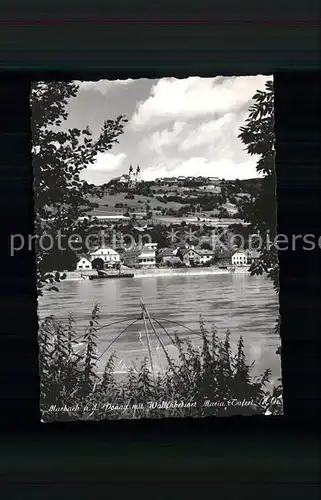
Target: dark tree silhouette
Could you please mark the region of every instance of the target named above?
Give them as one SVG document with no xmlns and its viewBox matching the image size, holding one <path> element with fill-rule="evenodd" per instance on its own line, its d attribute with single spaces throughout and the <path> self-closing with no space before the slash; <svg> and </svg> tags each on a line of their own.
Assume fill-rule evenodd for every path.
<svg viewBox="0 0 321 500">
<path fill-rule="evenodd" d="M 104 263 L 103 259 L 99 258 L 95 258 L 92 262 L 92 268 L 97 270 L 101 270 L 104 269 Z"/>
<path fill-rule="evenodd" d="M 75 268 L 78 260 L 76 253 L 70 248 L 67 245 L 64 250 L 60 249 L 56 243 L 51 250 L 43 251 L 42 259 L 39 265 L 39 271 L 44 275 L 47 273 L 51 273 L 53 270 L 58 271 L 67 271 L 71 270 Z"/>
<path fill-rule="evenodd" d="M 260 190 L 251 190 L 249 199 L 243 199 L 238 204 L 240 218 L 250 223 L 253 232 L 259 232 L 264 241 L 268 233 L 272 243 L 277 233 L 276 220 L 276 178 L 274 161 L 275 157 L 274 144 L 275 140 L 274 127 L 274 96 L 273 81 L 267 81 L 265 91 L 257 91 L 253 98 L 255 103 L 251 107 L 245 126 L 240 128 L 240 133 L 239 137 L 246 146 L 247 152 L 251 155 L 256 155 L 260 157 L 257 163 L 257 172 L 264 174 Z M 250 268 L 251 274 L 262 274 L 266 272 L 273 282 L 276 290 L 279 291 L 279 269 L 277 251 L 273 244 L 268 250 L 265 244 L 261 252 L 261 257 Z"/>
<path fill-rule="evenodd" d="M 66 108 L 69 100 L 77 96 L 79 86 L 73 82 L 54 82 L 37 82 L 32 84 L 30 99 L 32 115 L 32 145 L 34 180 L 35 222 L 37 273 L 37 285 L 39 295 L 46 284 L 54 282 L 54 277 L 43 270 L 41 263 L 46 253 L 38 243 L 40 236 L 47 232 L 51 234 L 59 232 L 66 234 L 77 233 L 80 224 L 78 220 L 80 216 L 85 215 L 93 208 L 93 204 L 88 200 L 88 195 L 101 197 L 103 193 L 102 189 L 80 180 L 79 176 L 82 170 L 95 161 L 97 154 L 109 151 L 123 132 L 123 128 L 127 120 L 122 114 L 114 120 L 108 120 L 104 122 L 99 137 L 94 139 L 88 126 L 82 130 L 76 128 L 70 129 L 62 126 L 68 115 Z"/>
</svg>

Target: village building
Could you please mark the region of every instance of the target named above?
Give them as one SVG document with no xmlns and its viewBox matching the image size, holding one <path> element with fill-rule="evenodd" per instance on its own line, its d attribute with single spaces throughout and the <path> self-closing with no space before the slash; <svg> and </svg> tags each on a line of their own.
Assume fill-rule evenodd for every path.
<svg viewBox="0 0 321 500">
<path fill-rule="evenodd" d="M 178 254 L 178 249 L 166 248 L 160 250 L 157 256 L 157 260 L 158 260 L 160 264 L 165 265 L 172 264 L 170 265 L 182 264 L 182 261 Z"/>
<path fill-rule="evenodd" d="M 100 247 L 90 253 L 90 258 L 92 263 L 95 259 L 101 259 L 104 263 L 105 265 L 110 266 L 114 266 L 120 263 L 120 256 L 118 252 L 113 249 L 109 247 Z"/>
<path fill-rule="evenodd" d="M 99 222 L 104 223 L 117 222 L 126 221 L 130 220 L 130 217 L 127 217 L 121 214 L 122 215 L 117 214 L 114 214 L 110 215 L 104 215 L 102 216 L 98 215 L 94 215 L 95 219 Z M 79 221 L 83 221 L 85 220 L 89 221 L 88 217 L 84 216 L 78 218 Z M 92 226 L 96 226 L 97 222 L 95 220 L 90 227 Z"/>
<path fill-rule="evenodd" d="M 138 232 L 142 232 L 143 234 L 147 228 L 147 224 L 143 223 L 144 224 L 140 224 L 140 222 L 136 220 L 133 229 Z"/>
<path fill-rule="evenodd" d="M 148 243 L 144 243 L 144 248 L 154 250 L 156 251 L 157 249 L 158 244 L 154 242 L 150 242 Z"/>
<path fill-rule="evenodd" d="M 141 177 L 141 173 L 139 165 L 138 167 L 137 165 L 136 170 L 135 172 L 132 166 L 133 165 L 130 165 L 128 174 L 123 174 L 123 175 L 119 177 L 113 178 L 110 182 L 111 185 L 117 185 L 126 186 L 129 188 L 133 188 L 135 187 L 142 182 Z"/>
<path fill-rule="evenodd" d="M 155 249 L 149 248 L 145 246 L 144 246 L 139 256 L 138 257 L 138 263 L 139 267 L 155 267 L 156 263 L 156 253 Z"/>
<path fill-rule="evenodd" d="M 142 246 L 144 247 L 131 250 L 125 251 L 122 256 L 122 260 L 125 265 L 132 268 L 146 268 L 155 267 L 156 263 L 156 251 L 153 249 Z"/>
<path fill-rule="evenodd" d="M 206 264 L 211 261 L 212 261 L 215 255 L 215 254 L 212 250 L 206 249 L 197 249 L 197 251 L 200 257 L 200 264 Z"/>
<path fill-rule="evenodd" d="M 248 264 L 251 264 L 257 260 L 260 256 L 260 252 L 258 250 L 254 249 L 250 250 L 248 250 L 246 251 L 247 259 Z"/>
<path fill-rule="evenodd" d="M 164 178 L 163 183 L 163 185 L 168 186 L 172 185 L 177 184 L 178 180 L 177 177 L 170 177 L 168 178 Z"/>
<path fill-rule="evenodd" d="M 220 184 L 220 179 L 217 177 L 208 177 L 206 180 L 207 184 L 212 185 L 216 185 L 216 186 Z"/>
<path fill-rule="evenodd" d="M 186 177 L 184 176 L 178 176 L 177 181 L 179 185 L 180 183 L 180 185 L 185 183 L 186 181 Z"/>
<path fill-rule="evenodd" d="M 92 270 L 92 265 L 90 261 L 86 257 L 82 257 L 77 263 L 76 268 L 78 270 Z"/>
<path fill-rule="evenodd" d="M 248 258 L 246 253 L 242 251 L 236 251 L 232 256 L 232 265 L 239 266 L 246 266 L 248 263 Z"/>
<path fill-rule="evenodd" d="M 122 255 L 122 263 L 130 268 L 134 268 L 139 267 L 139 265 L 138 258 L 141 253 L 141 250 L 133 249 L 135 250 L 125 250 Z"/>
<path fill-rule="evenodd" d="M 204 191 L 209 192 L 216 194 L 220 194 L 221 193 L 221 189 L 218 185 L 210 184 L 206 184 L 201 186 L 200 185 L 200 189 Z"/>
<path fill-rule="evenodd" d="M 194 247 L 190 247 L 182 250 L 180 252 L 182 256 L 183 263 L 188 266 L 200 265 L 201 255 L 200 257 L 199 251 L 195 250 L 195 248 Z"/>
<path fill-rule="evenodd" d="M 110 180 L 109 185 L 113 185 L 112 186 L 116 185 L 124 187 L 124 186 L 128 186 L 130 181 L 129 176 L 128 174 L 123 174 L 123 175 L 116 177 Z"/>
</svg>

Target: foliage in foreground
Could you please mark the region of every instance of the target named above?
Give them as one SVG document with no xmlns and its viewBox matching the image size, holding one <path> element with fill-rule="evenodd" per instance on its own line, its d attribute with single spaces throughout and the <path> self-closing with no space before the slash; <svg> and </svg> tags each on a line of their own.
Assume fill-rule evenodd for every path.
<svg viewBox="0 0 321 500">
<path fill-rule="evenodd" d="M 259 234 L 266 240 L 268 234 L 271 245 L 265 249 L 265 240 L 259 258 L 250 268 L 251 274 L 261 274 L 266 273 L 273 283 L 276 291 L 279 291 L 279 266 L 277 249 L 274 242 L 277 232 L 276 210 L 277 205 L 276 186 L 275 155 L 274 110 L 274 92 L 273 81 L 267 81 L 264 91 L 258 90 L 253 97 L 254 102 L 250 109 L 245 125 L 241 127 L 239 137 L 249 155 L 258 157 L 256 168 L 258 174 L 263 174 L 261 185 L 259 191 L 254 183 L 249 189 L 249 198 L 244 198 L 238 202 L 239 217 L 248 222 L 253 233 Z"/>
<path fill-rule="evenodd" d="M 261 376 L 253 378 L 251 374 L 253 366 L 248 364 L 245 358 L 243 340 L 240 336 L 236 354 L 231 351 L 229 331 L 221 340 L 213 327 L 210 333 L 200 320 L 201 348 L 197 349 L 188 340 L 181 341 L 176 334 L 174 341 L 178 351 L 178 361 L 168 358 L 168 368 L 164 374 L 153 374 L 148 367 L 148 359 L 144 360 L 138 370 L 129 369 L 126 378 L 120 382 L 114 379 L 115 353 L 108 358 L 103 375 L 97 375 L 97 350 L 98 306 L 96 306 L 82 339 L 84 346 L 82 353 L 75 354 L 76 334 L 74 328 L 74 321 L 71 315 L 67 324 L 58 323 L 54 317 L 46 318 L 39 326 L 39 356 L 41 413 L 43 421 L 141 418 L 186 417 L 267 414 L 282 414 L 282 394 L 281 383 L 270 391 L 266 388 L 270 380 L 270 370 L 266 370 Z"/>
<path fill-rule="evenodd" d="M 104 190 L 81 179 L 81 173 L 96 161 L 97 157 L 111 150 L 123 133 L 127 119 L 123 114 L 114 119 L 105 119 L 99 134 L 95 136 L 88 126 L 81 129 L 68 127 L 68 103 L 77 96 L 80 88 L 78 83 L 70 81 L 55 81 L 49 82 L 39 81 L 32 84 L 30 95 L 30 104 L 32 115 L 32 148 L 34 183 L 35 222 L 37 277 L 38 296 L 45 290 L 60 290 L 52 285 L 60 281 L 61 275 L 49 272 L 53 269 L 59 271 L 75 266 L 75 257 L 71 248 L 66 243 L 69 237 L 88 228 L 88 223 L 79 221 L 79 217 L 85 216 L 89 217 L 94 204 L 89 200 L 90 196 L 103 197 Z M 48 246 L 48 240 L 54 243 Z"/>
</svg>

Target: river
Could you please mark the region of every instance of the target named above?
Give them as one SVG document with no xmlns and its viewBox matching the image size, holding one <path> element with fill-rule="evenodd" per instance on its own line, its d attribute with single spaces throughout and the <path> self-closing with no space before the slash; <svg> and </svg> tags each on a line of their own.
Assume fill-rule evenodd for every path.
<svg viewBox="0 0 321 500">
<path fill-rule="evenodd" d="M 162 275 L 138 277 L 118 280 L 75 281 L 63 282 L 59 285 L 60 291 L 48 293 L 39 299 L 38 313 L 40 318 L 53 314 L 63 321 L 71 311 L 76 319 L 76 329 L 80 336 L 89 320 L 91 311 L 96 302 L 100 307 L 100 325 L 119 322 L 98 331 L 98 346 L 101 354 L 119 334 L 120 336 L 101 358 L 100 370 L 111 351 L 116 351 L 117 357 L 116 371 L 120 373 L 133 363 L 139 364 L 140 360 L 148 353 L 143 320 L 138 321 L 121 334 L 122 330 L 133 321 L 140 316 L 140 299 L 143 300 L 152 318 L 160 321 L 170 334 L 177 332 L 181 338 L 189 338 L 197 344 L 198 338 L 200 314 L 208 326 L 215 325 L 220 335 L 230 329 L 232 347 L 235 348 L 239 335 L 243 336 L 247 357 L 250 362 L 255 361 L 254 375 L 260 373 L 266 368 L 271 368 L 273 380 L 281 375 L 280 358 L 275 352 L 281 341 L 273 331 L 278 315 L 278 303 L 277 296 L 270 281 L 263 276 L 251 276 L 247 274 L 193 275 L 182 273 L 182 275 Z M 165 360 L 162 349 L 154 333 L 150 335 L 153 346 L 154 367 L 164 368 Z M 158 336 L 167 347 L 169 354 L 175 356 L 176 349 L 172 346 L 168 334 L 153 320 Z M 176 323 L 186 326 L 189 330 Z"/>
</svg>

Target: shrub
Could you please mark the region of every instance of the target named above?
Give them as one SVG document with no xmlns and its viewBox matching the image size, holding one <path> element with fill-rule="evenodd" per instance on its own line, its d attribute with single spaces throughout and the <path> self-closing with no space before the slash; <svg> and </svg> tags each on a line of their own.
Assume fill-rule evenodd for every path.
<svg viewBox="0 0 321 500">
<path fill-rule="evenodd" d="M 243 340 L 240 336 L 236 353 L 232 354 L 229 331 L 221 340 L 214 327 L 209 333 L 204 323 L 200 320 L 200 347 L 196 347 L 188 340 L 181 340 L 177 335 L 172 339 L 177 351 L 177 359 L 170 358 L 165 348 L 163 349 L 169 365 L 163 374 L 152 373 L 146 357 L 138 369 L 130 368 L 125 379 L 116 383 L 114 372 L 116 355 L 111 353 L 101 376 L 97 372 L 97 363 L 98 359 L 97 342 L 98 317 L 99 309 L 95 306 L 87 328 L 82 337 L 82 350 L 77 352 L 75 347 L 77 340 L 72 315 L 64 325 L 53 317 L 47 318 L 41 322 L 39 329 L 40 402 L 43 421 L 137 418 L 187 417 L 259 414 L 282 414 L 282 392 L 280 383 L 269 392 L 266 387 L 270 379 L 270 371 L 266 370 L 261 376 L 253 378 L 251 374 L 253 366 L 248 364 L 245 358 Z M 239 406 L 242 401 L 247 401 L 246 406 Z M 240 402 L 233 406 L 232 400 Z"/>
</svg>

